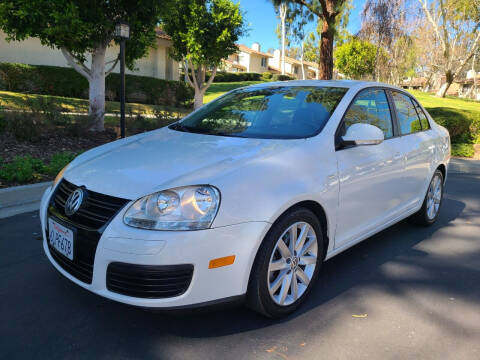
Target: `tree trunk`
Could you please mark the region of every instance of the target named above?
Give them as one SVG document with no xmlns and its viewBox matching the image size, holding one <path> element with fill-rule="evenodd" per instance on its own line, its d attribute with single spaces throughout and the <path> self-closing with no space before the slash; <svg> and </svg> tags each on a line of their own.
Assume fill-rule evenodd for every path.
<svg viewBox="0 0 480 360">
<path fill-rule="evenodd" d="M 453 82 L 454 76 L 450 70 L 448 70 L 445 75 L 446 75 L 446 81 L 440 88 L 437 92 L 435 96 L 440 97 L 444 98 L 450 86 Z"/>
<path fill-rule="evenodd" d="M 194 101 L 194 108 L 195 110 L 202 106 L 203 105 L 203 101 L 204 93 L 202 90 L 196 88 L 195 90 Z"/>
<path fill-rule="evenodd" d="M 304 60 L 304 43 L 302 40 L 301 47 L 301 59 L 302 75 L 302 80 L 303 80 L 307 79 L 305 77 Z"/>
<path fill-rule="evenodd" d="M 281 38 L 282 45 L 281 62 L 281 71 L 282 75 L 285 75 L 285 29 L 286 9 L 286 3 L 281 3 L 280 6 L 281 29 L 282 35 L 282 40 Z"/>
<path fill-rule="evenodd" d="M 106 48 L 102 47 L 98 47 L 92 54 L 91 72 L 89 82 L 89 116 L 93 119 L 92 130 L 97 131 L 104 131 L 105 97 L 105 58 Z"/>
<path fill-rule="evenodd" d="M 329 17 L 323 20 L 321 35 L 320 53 L 319 68 L 319 78 L 322 80 L 331 80 L 333 76 L 333 49 L 334 37 L 335 21 L 335 17 Z"/>
</svg>

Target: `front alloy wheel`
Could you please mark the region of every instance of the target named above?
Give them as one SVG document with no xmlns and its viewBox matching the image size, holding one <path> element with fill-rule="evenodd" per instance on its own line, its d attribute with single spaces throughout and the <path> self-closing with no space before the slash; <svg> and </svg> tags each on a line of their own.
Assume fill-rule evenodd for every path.
<svg viewBox="0 0 480 360">
<path fill-rule="evenodd" d="M 280 217 L 272 226 L 265 238 L 257 254 L 252 270 L 247 296 L 248 305 L 255 310 L 268 317 L 280 317 L 285 316 L 294 311 L 303 301 L 315 282 L 323 259 L 324 252 L 323 229 L 316 215 L 306 208 L 296 208 Z"/>
<path fill-rule="evenodd" d="M 312 278 L 316 268 L 318 248 L 317 243 L 317 238 L 313 229 L 307 222 L 297 222 L 290 226 L 279 238 L 271 255 L 268 273 L 269 292 L 274 302 L 281 306 L 290 305 L 303 295 L 309 284 Z"/>
</svg>

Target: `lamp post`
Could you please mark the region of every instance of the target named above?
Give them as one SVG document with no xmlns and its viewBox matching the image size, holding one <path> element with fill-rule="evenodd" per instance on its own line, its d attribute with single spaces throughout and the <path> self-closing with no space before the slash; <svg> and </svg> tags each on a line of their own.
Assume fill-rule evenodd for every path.
<svg viewBox="0 0 480 360">
<path fill-rule="evenodd" d="M 130 29 L 129 24 L 123 21 L 118 21 L 115 26 L 115 37 L 120 40 L 120 76 L 121 80 L 120 95 L 120 118 L 121 138 L 125 138 L 125 43 L 128 38 L 129 40 L 130 33 Z"/>
</svg>

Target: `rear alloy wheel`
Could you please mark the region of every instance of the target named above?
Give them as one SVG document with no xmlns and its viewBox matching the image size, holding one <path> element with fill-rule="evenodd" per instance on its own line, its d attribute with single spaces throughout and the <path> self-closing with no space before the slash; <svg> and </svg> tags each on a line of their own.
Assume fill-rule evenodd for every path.
<svg viewBox="0 0 480 360">
<path fill-rule="evenodd" d="M 441 204 L 443 199 L 444 181 L 443 175 L 441 171 L 436 170 L 433 176 L 429 185 L 428 190 L 421 208 L 418 212 L 411 216 L 411 220 L 415 223 L 421 225 L 428 226 L 434 223 L 438 217 Z"/>
<path fill-rule="evenodd" d="M 257 255 L 252 271 L 247 298 L 250 307 L 268 317 L 279 317 L 287 315 L 295 310 L 303 301 L 310 290 L 318 275 L 319 269 L 323 260 L 323 234 L 321 226 L 316 216 L 309 209 L 299 208 L 283 216 L 274 224 L 264 240 Z"/>
</svg>

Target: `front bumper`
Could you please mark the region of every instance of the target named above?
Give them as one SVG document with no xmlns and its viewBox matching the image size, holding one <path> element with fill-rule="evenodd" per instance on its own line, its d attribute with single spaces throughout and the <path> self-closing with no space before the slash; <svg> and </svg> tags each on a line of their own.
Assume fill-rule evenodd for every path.
<svg viewBox="0 0 480 360">
<path fill-rule="evenodd" d="M 99 240 L 94 258 L 93 275 L 91 284 L 84 283 L 68 273 L 54 260 L 48 247 L 46 233 L 48 204 L 54 189 L 50 188 L 45 191 L 41 203 L 40 214 L 43 238 L 43 248 L 49 260 L 61 274 L 78 285 L 94 293 L 110 299 L 135 306 L 161 308 L 180 308 L 242 295 L 246 293 L 251 269 L 259 246 L 270 226 L 268 222 L 250 222 L 198 231 L 155 231 L 138 229 L 127 226 L 123 223 L 123 215 L 128 205 L 109 223 Z M 165 265 L 192 264 L 194 268 L 191 283 L 187 290 L 179 296 L 153 299 L 132 297 L 116 293 L 107 289 L 106 282 L 107 266 L 113 262 L 118 262 L 141 265 Z M 234 264 L 224 267 L 209 269 L 210 260 L 235 254 Z"/>
</svg>

